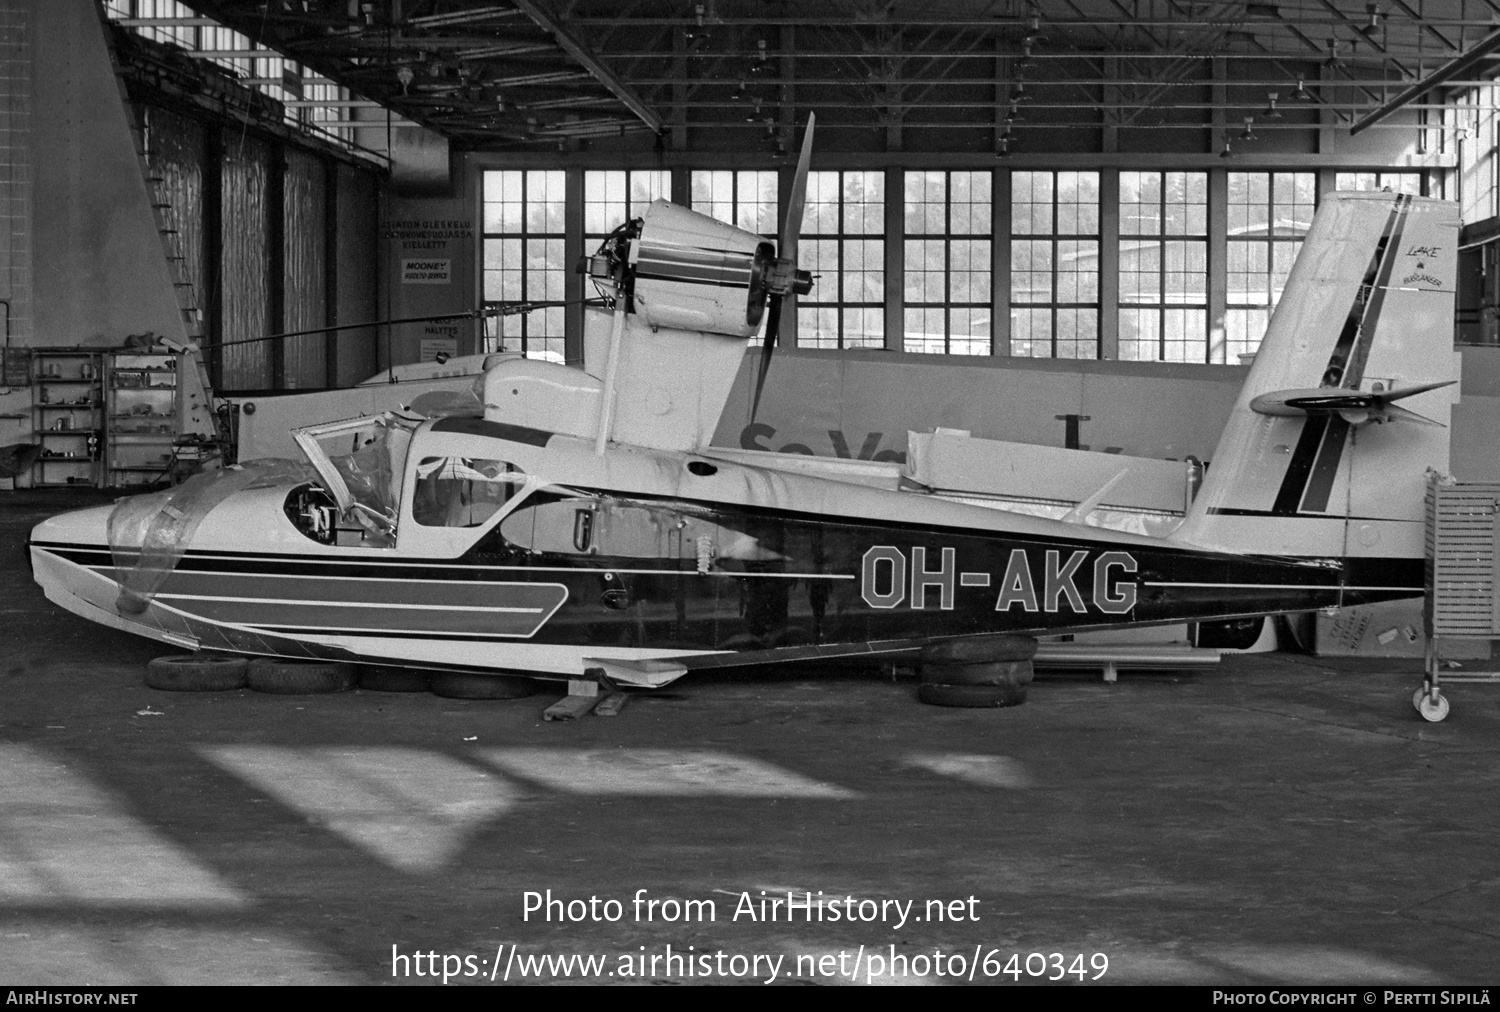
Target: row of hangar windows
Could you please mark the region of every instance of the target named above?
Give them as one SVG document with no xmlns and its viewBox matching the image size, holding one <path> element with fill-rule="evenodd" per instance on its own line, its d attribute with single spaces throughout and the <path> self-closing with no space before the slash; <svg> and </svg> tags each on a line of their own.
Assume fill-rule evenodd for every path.
<svg viewBox="0 0 1500 1012">
<path fill-rule="evenodd" d="M 817 277 L 814 290 L 799 300 L 795 341 L 800 348 L 871 348 L 917 353 L 1233 364 L 1256 350 L 1317 205 L 1317 172 L 1223 171 L 1008 171 L 851 171 L 810 172 L 798 260 Z M 564 359 L 568 208 L 566 173 L 560 170 L 492 170 L 482 173 L 484 301 L 544 303 L 541 310 L 490 320 L 486 345 L 559 361 Z M 688 176 L 691 208 L 773 239 L 777 235 L 780 176 L 776 170 L 693 170 Z M 669 170 L 601 170 L 582 173 L 582 228 L 585 247 L 592 249 L 612 229 L 671 191 Z M 1337 172 L 1328 181 L 1334 188 L 1423 192 L 1422 172 Z"/>
</svg>

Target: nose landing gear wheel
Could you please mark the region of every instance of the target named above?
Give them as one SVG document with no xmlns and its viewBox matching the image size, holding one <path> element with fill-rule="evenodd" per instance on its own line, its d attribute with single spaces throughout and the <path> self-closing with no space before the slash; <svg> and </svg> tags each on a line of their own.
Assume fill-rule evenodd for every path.
<svg viewBox="0 0 1500 1012">
<path fill-rule="evenodd" d="M 1417 710 L 1424 719 L 1430 722 L 1441 722 L 1447 717 L 1450 707 L 1448 699 L 1441 695 L 1429 696 L 1423 692 L 1416 701 Z"/>
</svg>

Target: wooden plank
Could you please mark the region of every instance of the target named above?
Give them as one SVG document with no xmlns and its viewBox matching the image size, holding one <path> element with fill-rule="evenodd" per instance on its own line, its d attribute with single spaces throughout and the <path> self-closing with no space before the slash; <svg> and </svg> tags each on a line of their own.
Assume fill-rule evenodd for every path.
<svg viewBox="0 0 1500 1012">
<path fill-rule="evenodd" d="M 602 717 L 613 717 L 618 716 L 630 699 L 629 695 L 623 692 L 613 692 L 603 698 L 594 709 L 594 715 Z"/>
<path fill-rule="evenodd" d="M 571 694 L 562 698 L 544 711 L 544 719 L 548 721 L 563 721 L 572 720 L 587 715 L 600 702 L 600 697 L 596 695 L 588 696 Z"/>
<path fill-rule="evenodd" d="M 1222 654 L 1220 650 L 1165 644 L 1130 644 L 1126 645 L 1055 643 L 1041 643 L 1033 662 L 1037 666 L 1104 666 L 1150 668 L 1186 667 L 1193 668 L 1211 667 L 1219 663 Z"/>
</svg>

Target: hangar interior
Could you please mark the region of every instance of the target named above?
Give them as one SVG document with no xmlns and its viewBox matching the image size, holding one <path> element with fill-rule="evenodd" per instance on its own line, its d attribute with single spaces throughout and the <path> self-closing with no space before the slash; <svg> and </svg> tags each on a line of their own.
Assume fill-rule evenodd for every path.
<svg viewBox="0 0 1500 1012">
<path fill-rule="evenodd" d="M 904 458 L 906 431 L 945 426 L 993 439 L 1206 461 L 1320 199 L 1334 189 L 1386 189 L 1457 200 L 1463 215 L 1455 336 L 1463 355 L 1463 391 L 1454 408 L 1451 473 L 1464 480 L 1500 479 L 1500 333 L 1493 7 L 1482 0 L 1411 3 L 998 2 L 985 4 L 494 3 L 453 0 L 380 3 L 139 0 L 8 2 L 4 84 L 6 383 L 0 396 L 0 443 L 39 449 L 16 460 L 11 485 L 145 486 L 196 466 L 260 394 L 346 388 L 390 367 L 500 350 L 580 365 L 590 279 L 574 268 L 609 232 L 660 196 L 774 238 L 784 218 L 801 131 L 810 113 L 818 118 L 800 257 L 816 284 L 787 307 L 764 415 L 749 419 L 742 381 L 718 428 L 717 444 L 845 457 Z M 106 358 L 143 333 L 201 347 L 201 381 L 172 394 L 116 394 L 72 377 L 103 374 Z M 477 311 L 521 304 L 526 312 L 475 317 Z M 891 383 L 919 393 L 891 399 Z M 69 408 L 93 396 L 102 410 Z"/>
<path fill-rule="evenodd" d="M 0 0 L 0 305 L 6 310 L 0 408 L 0 523 L 17 538 L 67 496 L 149 490 L 235 451 L 235 432 L 277 395 L 341 391 L 378 376 L 501 352 L 582 366 L 591 279 L 577 267 L 619 225 L 660 197 L 776 240 L 786 217 L 806 121 L 817 118 L 799 255 L 815 286 L 786 306 L 763 403 L 750 407 L 759 351 L 746 355 L 713 445 L 833 458 L 905 461 L 908 430 L 957 429 L 985 439 L 1207 464 L 1319 204 L 1337 190 L 1394 191 L 1456 201 L 1462 211 L 1454 331 L 1463 377 L 1452 407 L 1451 475 L 1500 482 L 1500 3 L 1493 0 L 179 0 Z M 22 646 L 4 677 L 18 697 L 0 748 L 9 836 L 0 838 L 0 920 L 14 928 L 0 954 L 7 976 L 55 983 L 390 982 L 404 952 L 445 947 L 500 962 L 506 946 L 722 946 L 822 955 L 864 944 L 860 930 L 632 923 L 538 928 L 519 917 L 523 885 L 563 895 L 828 893 L 982 896 L 989 921 L 919 928 L 912 944 L 1118 954 L 1111 983 L 1477 982 L 1493 969 L 1494 706 L 1476 690 L 1457 729 L 1398 726 L 1424 644 L 1420 601 L 1342 610 L 1292 633 L 1325 656 L 1226 663 L 1218 681 L 1145 677 L 1134 688 L 1062 679 L 997 733 L 970 712 L 910 720 L 885 683 L 769 675 L 705 687 L 692 713 L 670 693 L 558 745 L 531 710 L 484 711 L 429 697 L 388 710 L 369 694 L 284 710 L 276 699 L 146 698 L 137 684 L 147 646 L 49 611 L 18 568 L 3 600 L 51 640 Z M 1453 665 L 1491 656 L 1481 638 L 1446 644 Z M 1192 742 L 1174 732 L 1182 714 L 1213 733 Z"/>
<path fill-rule="evenodd" d="M 122 333 L 147 329 L 203 341 L 212 385 L 220 393 L 337 387 L 424 356 L 506 349 L 573 363 L 581 359 L 581 302 L 591 293 L 573 266 L 620 222 L 660 196 L 775 236 L 806 114 L 819 115 L 805 236 L 816 287 L 790 309 L 787 347 L 985 358 L 1237 365 L 1254 351 L 1319 196 L 1333 189 L 1390 189 L 1459 200 L 1466 225 L 1457 337 L 1465 348 L 1496 344 L 1494 104 L 1486 40 L 1496 12 L 1479 0 L 1424 5 L 1144 3 L 830 4 L 826 10 L 768 4 L 568 4 L 564 9 L 453 2 L 379 4 L 113 1 L 103 4 L 9 4 L 6 111 L 9 346 L 111 346 Z M 409 324 L 247 343 L 270 335 L 522 301 L 539 307 L 525 314 L 448 326 Z M 121 251 L 152 284 L 117 283 Z M 425 257 L 448 265 L 430 278 L 402 268 Z"/>
</svg>

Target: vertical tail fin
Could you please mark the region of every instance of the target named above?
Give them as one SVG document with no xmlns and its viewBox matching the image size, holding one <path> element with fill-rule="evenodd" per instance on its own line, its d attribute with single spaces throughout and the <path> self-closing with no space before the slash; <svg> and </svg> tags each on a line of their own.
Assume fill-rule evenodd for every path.
<svg viewBox="0 0 1500 1012">
<path fill-rule="evenodd" d="M 1448 467 L 1450 411 L 1458 372 L 1453 344 L 1459 215 L 1454 203 L 1400 194 L 1339 192 L 1328 195 L 1319 208 L 1214 455 L 1204 487 L 1173 539 L 1215 550 L 1323 557 L 1422 557 L 1425 471 Z"/>
</svg>

